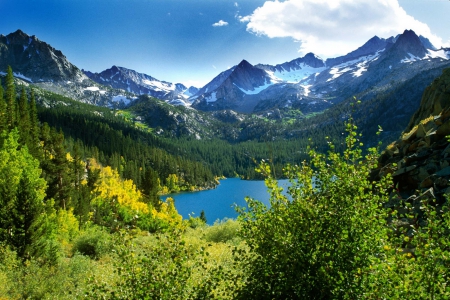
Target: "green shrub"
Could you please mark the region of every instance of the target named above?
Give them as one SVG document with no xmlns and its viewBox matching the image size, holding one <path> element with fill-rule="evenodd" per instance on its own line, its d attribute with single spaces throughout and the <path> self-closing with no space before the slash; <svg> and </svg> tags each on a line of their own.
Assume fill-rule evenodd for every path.
<svg viewBox="0 0 450 300">
<path fill-rule="evenodd" d="M 187 222 L 189 227 L 193 228 L 193 229 L 205 226 L 206 224 L 204 220 L 203 220 L 199 217 L 194 217 L 190 216 L 188 221 Z"/>
<path fill-rule="evenodd" d="M 240 226 L 238 221 L 231 219 L 225 219 L 221 221 L 216 221 L 213 226 L 211 226 L 205 229 L 205 240 L 209 242 L 226 242 L 230 241 L 237 240 Z"/>
<path fill-rule="evenodd" d="M 103 229 L 95 226 L 88 229 L 82 233 L 75 239 L 72 252 L 77 253 L 91 257 L 97 259 L 111 251 L 113 247 L 112 239 L 110 234 Z"/>
<path fill-rule="evenodd" d="M 239 298 L 252 299 L 360 299 L 363 293 L 361 277 L 366 272 L 370 272 L 370 266 L 387 242 L 386 213 L 380 208 L 388 199 L 388 191 L 392 186 L 391 178 L 387 177 L 378 182 L 368 180 L 371 169 L 377 165 L 377 149 L 369 149 L 368 154 L 363 157 L 355 127 L 350 120 L 346 125 L 348 133 L 345 151 L 341 154 L 336 152 L 331 142 L 328 154 L 322 154 L 310 149 L 310 163 L 305 162 L 299 166 L 286 166 L 285 175 L 290 179 L 291 185 L 288 190 L 289 197 L 285 196 L 273 177 L 268 163 L 263 162 L 258 170 L 266 176 L 266 183 L 271 196 L 269 208 L 260 202 L 252 199 L 247 199 L 249 210 L 241 215 L 241 234 L 251 249 L 250 255 L 236 254 L 236 259 L 243 267 L 247 276 L 245 286 L 239 292 Z"/>
</svg>

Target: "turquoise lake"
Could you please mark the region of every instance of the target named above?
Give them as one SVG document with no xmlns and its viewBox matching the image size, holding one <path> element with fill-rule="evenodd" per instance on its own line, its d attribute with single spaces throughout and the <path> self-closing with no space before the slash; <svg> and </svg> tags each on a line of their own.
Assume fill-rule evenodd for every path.
<svg viewBox="0 0 450 300">
<path fill-rule="evenodd" d="M 204 210 L 208 225 L 212 224 L 217 220 L 221 220 L 225 218 L 236 218 L 238 215 L 233 207 L 236 205 L 246 207 L 245 197 L 249 196 L 269 205 L 269 196 L 264 181 L 254 181 L 242 180 L 238 178 L 222 179 L 216 189 L 196 192 L 190 192 L 167 195 L 161 197 L 164 201 L 167 197 L 171 197 L 175 199 L 175 206 L 184 219 L 188 219 L 190 215 L 197 218 L 202 210 Z M 288 184 L 288 180 L 280 180 L 279 183 L 285 190 Z"/>
</svg>

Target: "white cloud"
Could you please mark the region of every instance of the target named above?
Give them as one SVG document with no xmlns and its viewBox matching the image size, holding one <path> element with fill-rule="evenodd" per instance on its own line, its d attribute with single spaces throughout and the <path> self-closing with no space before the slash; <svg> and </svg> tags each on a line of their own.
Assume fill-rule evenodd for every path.
<svg viewBox="0 0 450 300">
<path fill-rule="evenodd" d="M 401 33 L 406 29 L 412 29 L 419 35 L 427 37 L 437 47 L 442 46 L 442 39 L 431 32 L 429 27 L 406 13 L 396 0 L 305 0 L 287 0 L 282 2 L 276 1 L 267 1 L 250 15 L 240 18 L 240 22 L 247 22 L 247 30 L 257 35 L 264 35 L 271 38 L 280 37 L 290 37 L 301 43 L 299 51 L 304 54 L 310 52 L 326 57 L 330 57 L 345 54 L 357 48 L 369 39 L 375 35 L 385 38 Z"/>
<path fill-rule="evenodd" d="M 221 20 L 217 22 L 212 25 L 214 27 L 219 27 L 228 25 L 228 22 Z"/>
</svg>

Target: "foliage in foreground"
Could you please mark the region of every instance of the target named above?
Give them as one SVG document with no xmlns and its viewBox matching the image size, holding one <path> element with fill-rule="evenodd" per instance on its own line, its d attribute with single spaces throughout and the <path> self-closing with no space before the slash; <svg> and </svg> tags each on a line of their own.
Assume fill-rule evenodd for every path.
<svg viewBox="0 0 450 300">
<path fill-rule="evenodd" d="M 417 218 L 417 215 L 401 215 L 384 207 L 390 196 L 393 185 L 389 175 L 377 182 L 368 181 L 370 170 L 376 166 L 378 154 L 375 149 L 369 149 L 367 156 L 363 157 L 355 127 L 350 120 L 346 125 L 348 133 L 346 149 L 342 155 L 334 151 L 334 147 L 330 142 L 330 150 L 327 155 L 310 150 L 310 164 L 304 163 L 300 166 L 286 166 L 285 171 L 292 184 L 285 195 L 272 177 L 269 165 L 264 162 L 259 169 L 267 176 L 266 183 L 271 194 L 271 207 L 267 208 L 257 200 L 248 199 L 249 210 L 241 215 L 241 233 L 251 250 L 249 255 L 239 250 L 236 259 L 246 276 L 245 285 L 236 293 L 238 299 L 436 299 L 448 299 L 450 292 L 449 286 L 450 254 L 449 250 L 450 214 L 447 205 L 438 208 L 431 203 L 423 203 L 423 226 L 405 230 L 389 221 L 399 218 Z"/>
</svg>

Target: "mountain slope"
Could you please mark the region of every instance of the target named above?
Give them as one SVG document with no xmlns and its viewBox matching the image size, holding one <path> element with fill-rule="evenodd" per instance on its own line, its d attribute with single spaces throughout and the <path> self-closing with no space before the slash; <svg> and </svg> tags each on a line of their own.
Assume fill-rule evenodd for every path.
<svg viewBox="0 0 450 300">
<path fill-rule="evenodd" d="M 5 35 L 0 35 L 0 74 L 5 74 L 7 66 L 11 66 L 16 77 L 26 81 L 44 89 L 86 103 L 104 106 L 111 106 L 116 107 L 130 102 L 134 96 L 130 93 L 113 89 L 96 83 L 89 79 L 79 68 L 72 64 L 60 50 L 56 50 L 50 45 L 40 40 L 34 36 L 30 36 L 18 29 L 16 32 Z"/>
<path fill-rule="evenodd" d="M 0 71 L 6 70 L 7 66 L 11 66 L 15 72 L 16 76 L 31 82 L 56 81 L 70 81 L 81 82 L 87 78 L 77 67 L 70 63 L 60 50 L 55 49 L 46 43 L 41 41 L 34 36 L 29 36 L 20 30 L 6 35 L 0 35 Z"/>
<path fill-rule="evenodd" d="M 226 109 L 232 109 L 240 112 L 249 113 L 275 109 L 294 107 L 299 108 L 306 113 L 319 112 L 356 95 L 360 95 L 366 98 L 374 96 L 380 93 L 388 93 L 404 82 L 423 72 L 437 68 L 443 68 L 448 64 L 450 56 L 448 49 L 433 50 L 434 48 L 426 38 L 417 36 L 412 30 L 406 30 L 403 34 L 385 39 L 376 36 L 372 38 L 359 48 L 343 56 L 329 59 L 325 61 L 310 53 L 301 58 L 275 66 L 261 64 L 254 66 L 246 62 L 221 74 L 195 95 L 193 107 L 206 111 Z M 255 68 L 262 70 L 266 73 L 256 72 Z"/>
<path fill-rule="evenodd" d="M 82 70 L 88 77 L 97 83 L 117 89 L 121 89 L 134 94 L 139 95 L 145 94 L 163 100 L 167 100 L 170 104 L 190 105 L 190 102 L 186 101 L 189 97 L 199 91 L 194 87 L 190 87 L 189 89 L 182 84 L 179 83 L 175 84 L 159 80 L 146 74 L 136 72 L 136 71 L 122 67 L 113 66 L 109 69 L 103 71 L 99 73 L 94 73 Z"/>
<path fill-rule="evenodd" d="M 245 60 L 235 67 L 227 71 L 222 73 L 209 84 L 206 89 L 201 89 L 194 97 L 193 107 L 200 110 L 210 111 L 227 109 L 231 109 L 239 112 L 250 113 L 254 111 L 261 101 L 282 98 L 287 101 L 292 97 L 296 98 L 299 95 L 307 95 L 307 89 L 302 86 L 298 86 L 295 82 L 323 69 L 324 67 L 323 62 L 312 54 L 309 54 L 303 58 L 298 59 L 291 62 L 275 66 L 263 65 L 254 66 Z"/>
</svg>

